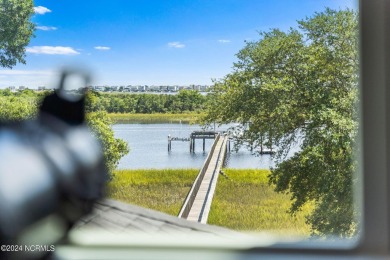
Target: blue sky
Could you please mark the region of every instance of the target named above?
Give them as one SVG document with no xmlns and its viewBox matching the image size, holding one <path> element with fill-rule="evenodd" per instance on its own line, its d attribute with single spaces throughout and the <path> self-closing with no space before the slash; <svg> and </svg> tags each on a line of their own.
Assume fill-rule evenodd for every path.
<svg viewBox="0 0 390 260">
<path fill-rule="evenodd" d="M 0 68 L 0 88 L 23 85 L 32 88 L 51 85 L 58 69 L 64 66 L 73 66 L 86 67 L 94 73 L 94 85 L 170 85 L 211 84 L 213 79 L 218 79 L 230 72 L 237 52 L 245 45 L 244 41 L 258 40 L 258 31 L 265 31 L 275 27 L 286 30 L 290 27 L 296 27 L 296 21 L 304 18 L 327 7 L 335 9 L 356 8 L 356 1 L 352 0 L 196 0 L 104 0 L 87 1 L 75 0 L 58 1 L 48 0 L 36 0 L 33 21 L 38 27 L 27 49 L 26 65 L 19 64 L 11 70 Z"/>
</svg>

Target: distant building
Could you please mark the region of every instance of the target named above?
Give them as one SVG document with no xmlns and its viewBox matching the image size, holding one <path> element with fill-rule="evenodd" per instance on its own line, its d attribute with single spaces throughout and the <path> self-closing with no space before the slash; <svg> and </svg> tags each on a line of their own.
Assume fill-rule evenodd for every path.
<svg viewBox="0 0 390 260">
<path fill-rule="evenodd" d="M 207 92 L 210 90 L 210 86 L 204 85 L 193 85 L 195 84 L 187 86 L 171 85 L 162 85 L 158 86 L 152 85 L 151 86 L 145 85 L 138 85 L 116 86 L 91 86 L 87 88 L 100 92 L 167 92 L 174 93 L 179 91 L 183 89 L 190 90 L 194 90 L 202 92 Z M 42 87 L 38 87 L 38 90 L 47 90 L 47 88 Z"/>
<path fill-rule="evenodd" d="M 94 89 L 96 91 L 104 91 L 104 87 L 102 86 L 95 86 Z"/>
<path fill-rule="evenodd" d="M 138 86 L 131 86 L 130 89 L 132 92 L 138 92 Z"/>
<path fill-rule="evenodd" d="M 178 91 L 178 87 L 176 86 L 167 86 L 167 91 L 171 92 L 175 92 Z"/>
<path fill-rule="evenodd" d="M 167 92 L 168 90 L 168 86 L 160 86 L 160 92 Z"/>
<path fill-rule="evenodd" d="M 150 91 L 150 87 L 147 85 L 140 85 L 139 87 L 138 85 L 138 90 L 141 92 L 146 92 Z"/>
<path fill-rule="evenodd" d="M 159 92 L 160 91 L 160 87 L 158 86 L 149 86 L 149 91 L 154 92 Z"/>
<path fill-rule="evenodd" d="M 201 87 L 200 85 L 193 85 L 191 86 L 193 90 L 200 91 Z"/>
<path fill-rule="evenodd" d="M 200 91 L 203 92 L 207 92 L 209 87 L 206 85 L 202 85 L 204 86 L 200 86 Z"/>
<path fill-rule="evenodd" d="M 12 92 L 16 92 L 16 87 L 14 86 L 9 86 L 8 89 Z"/>
</svg>

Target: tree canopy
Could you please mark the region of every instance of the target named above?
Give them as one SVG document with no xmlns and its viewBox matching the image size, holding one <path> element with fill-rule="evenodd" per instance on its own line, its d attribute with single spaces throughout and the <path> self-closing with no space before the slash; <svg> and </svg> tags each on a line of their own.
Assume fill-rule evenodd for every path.
<svg viewBox="0 0 390 260">
<path fill-rule="evenodd" d="M 109 113 L 172 113 L 195 112 L 203 111 L 208 101 L 208 97 L 201 94 L 197 91 L 193 90 L 186 90 L 184 89 L 179 91 L 177 95 L 161 94 L 154 94 L 142 93 L 138 94 L 122 93 L 103 93 L 90 91 L 87 97 L 87 111 L 96 111 L 103 110 Z"/>
<path fill-rule="evenodd" d="M 356 167 L 354 155 L 358 124 L 357 104 L 358 100 L 358 59 L 357 38 L 358 30 L 357 15 L 353 10 L 326 10 L 298 22 L 298 28 L 292 28 L 286 32 L 276 29 L 260 33 L 260 40 L 246 43 L 245 47 L 237 54 L 238 61 L 234 64 L 233 71 L 214 84 L 213 102 L 210 103 L 204 122 L 209 124 L 213 122 L 224 123 L 238 122 L 242 135 L 236 137 L 237 144 L 245 144 L 253 147 L 256 152 L 262 147 L 277 147 L 277 153 L 274 157 L 277 165 L 271 170 L 270 183 L 275 185 L 277 191 L 290 194 L 293 201 L 290 213 L 295 214 L 305 203 L 314 203 L 315 209 L 307 219 L 312 228 L 314 234 L 325 235 L 350 236 L 356 232 L 356 211 L 353 204 L 352 188 L 355 181 L 354 171 Z M 286 156 L 294 145 L 299 147 L 299 151 L 290 157 Z"/>
<path fill-rule="evenodd" d="M 25 64 L 25 47 L 29 44 L 31 36 L 32 36 L 35 28 L 34 24 L 29 20 L 34 13 L 33 4 L 33 0 L 0 0 L 0 66 L 3 67 L 11 68 L 19 62 Z"/>
<path fill-rule="evenodd" d="M 129 152 L 128 144 L 121 139 L 115 138 L 114 133 L 111 127 L 112 123 L 108 117 L 106 111 L 101 111 L 97 112 L 92 112 L 87 114 L 87 122 L 92 131 L 99 140 L 101 142 L 103 150 L 106 167 L 107 167 L 111 174 L 116 168 L 118 164 L 120 159 Z"/>
</svg>

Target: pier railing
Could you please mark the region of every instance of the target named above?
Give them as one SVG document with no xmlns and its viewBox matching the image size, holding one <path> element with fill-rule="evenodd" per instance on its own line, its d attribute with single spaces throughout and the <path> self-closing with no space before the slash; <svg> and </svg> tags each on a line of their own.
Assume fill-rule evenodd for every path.
<svg viewBox="0 0 390 260">
<path fill-rule="evenodd" d="M 216 144 L 217 144 L 220 137 L 220 134 L 218 134 L 215 139 L 215 140 L 207 157 L 203 165 L 188 194 L 180 211 L 178 217 L 181 218 L 187 218 L 190 211 L 194 202 L 196 196 L 201 184 L 206 171 L 209 165 L 212 156 L 215 150 Z"/>
<path fill-rule="evenodd" d="M 211 207 L 212 200 L 214 195 L 217 183 L 218 176 L 225 159 L 227 145 L 226 147 L 227 138 L 224 135 L 223 138 L 222 136 L 223 140 L 221 147 L 221 148 L 218 153 L 215 167 L 213 170 L 213 172 L 204 202 L 199 217 L 198 222 L 206 224 L 208 219 L 209 212 Z"/>
</svg>

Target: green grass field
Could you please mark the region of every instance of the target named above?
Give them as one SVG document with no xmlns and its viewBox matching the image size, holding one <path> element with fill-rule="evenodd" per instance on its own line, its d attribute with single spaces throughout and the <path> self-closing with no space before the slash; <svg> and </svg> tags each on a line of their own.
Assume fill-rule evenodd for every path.
<svg viewBox="0 0 390 260">
<path fill-rule="evenodd" d="M 146 169 L 144 170 L 118 170 L 114 172 L 114 177 L 108 186 L 108 194 L 110 198 L 125 202 L 160 211 L 177 216 L 195 178 L 198 173 L 199 169 Z"/>
<path fill-rule="evenodd" d="M 150 114 L 138 114 L 122 113 L 124 114 L 118 113 L 109 113 L 109 116 L 113 122 L 118 123 L 181 123 L 197 123 L 199 118 L 203 114 L 194 113 L 172 114 L 167 113 L 161 114 L 162 113 Z"/>
<path fill-rule="evenodd" d="M 249 169 L 245 170 L 227 169 L 223 169 L 228 178 L 220 175 L 212 203 L 208 221 L 209 224 L 217 225 L 227 227 L 231 229 L 246 231 L 272 231 L 281 234 L 302 235 L 306 236 L 310 234 L 310 228 L 305 222 L 305 215 L 312 211 L 312 206 L 306 206 L 297 216 L 292 216 L 287 212 L 291 204 L 291 202 L 288 195 L 276 193 L 268 184 L 268 170 L 257 170 Z"/>
<path fill-rule="evenodd" d="M 305 223 L 304 215 L 310 212 L 311 206 L 305 207 L 303 211 L 293 217 L 287 213 L 291 203 L 287 195 L 275 193 L 268 183 L 269 170 L 239 169 L 223 169 L 229 179 L 220 175 L 211 208 L 208 223 L 242 231 L 274 231 L 280 234 L 303 235 L 309 235 L 309 227 Z M 160 211 L 177 216 L 184 201 L 198 172 L 198 169 L 144 169 L 142 170 L 118 170 L 114 172 L 114 177 L 108 186 L 108 194 L 110 198 L 125 202 Z"/>
</svg>

